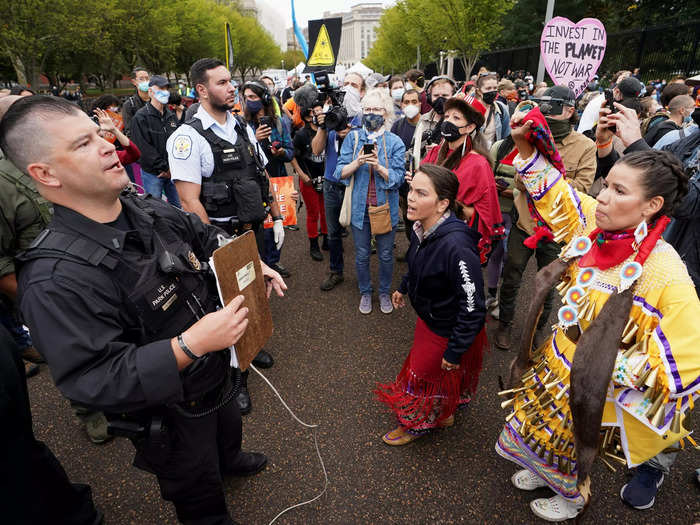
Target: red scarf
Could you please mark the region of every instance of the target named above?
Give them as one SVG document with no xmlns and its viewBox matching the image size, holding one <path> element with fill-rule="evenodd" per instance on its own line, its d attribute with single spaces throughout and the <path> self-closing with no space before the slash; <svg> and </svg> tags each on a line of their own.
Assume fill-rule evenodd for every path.
<svg viewBox="0 0 700 525">
<path fill-rule="evenodd" d="M 589 235 L 592 245 L 590 250 L 579 259 L 579 267 L 595 267 L 601 270 L 605 270 L 620 264 L 632 255 L 637 249 L 639 250 L 634 260 L 643 264 L 670 221 L 667 216 L 661 216 L 651 228 L 646 237 L 642 242 L 640 247 L 634 247 L 634 230 L 625 230 L 621 232 L 606 232 L 597 227 Z"/>
</svg>

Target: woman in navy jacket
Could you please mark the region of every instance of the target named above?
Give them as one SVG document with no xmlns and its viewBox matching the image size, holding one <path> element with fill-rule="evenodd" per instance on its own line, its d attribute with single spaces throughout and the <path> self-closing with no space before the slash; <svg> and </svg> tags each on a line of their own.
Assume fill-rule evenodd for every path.
<svg viewBox="0 0 700 525">
<path fill-rule="evenodd" d="M 397 416 L 399 426 L 382 437 L 388 445 L 404 445 L 434 429 L 453 425 L 456 408 L 467 403 L 477 387 L 483 351 L 486 344 L 484 289 L 478 250 L 479 233 L 471 229 L 457 216 L 462 210 L 456 208 L 456 197 L 459 186 L 458 178 L 449 169 L 425 163 L 412 179 L 408 199 L 408 218 L 415 222 L 407 258 L 409 270 L 391 299 L 396 308 L 404 306 L 406 294 L 418 315 L 412 348 L 396 380 L 392 384 L 379 385 L 376 394 Z"/>
</svg>

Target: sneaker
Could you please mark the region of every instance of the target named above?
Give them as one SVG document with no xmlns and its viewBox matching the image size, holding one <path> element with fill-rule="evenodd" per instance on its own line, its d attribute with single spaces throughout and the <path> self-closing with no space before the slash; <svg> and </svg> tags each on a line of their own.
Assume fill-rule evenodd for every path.
<svg viewBox="0 0 700 525">
<path fill-rule="evenodd" d="M 380 294 L 379 296 L 380 308 L 381 312 L 385 314 L 389 314 L 393 312 L 393 307 L 390 296 L 387 294 Z"/>
<path fill-rule="evenodd" d="M 36 349 L 32 346 L 31 346 L 24 349 L 22 353 L 22 358 L 33 363 L 38 364 L 42 364 L 46 363 L 46 362 Z"/>
<path fill-rule="evenodd" d="M 546 482 L 541 478 L 527 469 L 524 469 L 517 472 L 511 477 L 511 481 L 515 487 L 521 490 L 531 491 L 539 488 L 548 486 Z"/>
<path fill-rule="evenodd" d="M 530 504 L 531 509 L 535 515 L 544 520 L 552 522 L 559 522 L 574 518 L 579 514 L 583 507 L 583 502 L 579 503 L 557 494 L 553 497 L 548 499 L 544 498 L 534 500 Z"/>
<path fill-rule="evenodd" d="M 508 350 L 511 345 L 511 325 L 499 322 L 498 332 L 496 336 L 495 342 L 495 346 L 501 350 Z"/>
<path fill-rule="evenodd" d="M 362 314 L 370 314 L 372 311 L 372 295 L 366 294 L 361 296 L 361 300 L 360 302 L 359 309 Z"/>
<path fill-rule="evenodd" d="M 498 298 L 495 296 L 488 295 L 486 298 L 485 303 L 486 310 L 490 310 L 492 308 L 496 307 L 498 304 Z"/>
<path fill-rule="evenodd" d="M 283 278 L 287 278 L 291 277 L 291 273 L 285 267 L 278 263 L 274 264 L 269 265 L 271 269 L 272 269 L 278 272 Z"/>
<path fill-rule="evenodd" d="M 500 310 L 499 306 L 496 306 L 490 313 L 491 317 L 494 319 L 499 320 L 500 316 Z"/>
<path fill-rule="evenodd" d="M 329 291 L 339 284 L 343 282 L 344 278 L 342 274 L 336 273 L 331 272 L 327 279 L 321 284 L 320 289 L 323 291 Z"/>
<path fill-rule="evenodd" d="M 86 415 L 81 418 L 85 424 L 85 429 L 88 436 L 92 443 L 97 444 L 102 444 L 110 441 L 113 437 L 108 431 L 108 423 L 103 413 L 104 412 L 92 412 Z"/>
<path fill-rule="evenodd" d="M 636 470 L 634 477 L 626 484 L 621 489 L 620 496 L 623 501 L 634 508 L 640 510 L 649 509 L 654 505 L 656 493 L 664 480 L 664 472 L 642 463 Z"/>
</svg>

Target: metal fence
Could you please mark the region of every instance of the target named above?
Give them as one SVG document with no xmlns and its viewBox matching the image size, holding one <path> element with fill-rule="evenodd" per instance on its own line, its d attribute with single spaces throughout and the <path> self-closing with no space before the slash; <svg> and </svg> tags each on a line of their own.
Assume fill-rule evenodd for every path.
<svg viewBox="0 0 700 525">
<path fill-rule="evenodd" d="M 605 56 L 599 70 L 599 76 L 609 76 L 621 69 L 631 69 L 639 67 L 642 80 L 668 79 L 678 75 L 688 77 L 700 73 L 700 20 L 696 20 L 677 24 L 624 31 L 608 35 Z M 482 54 L 473 69 L 473 75 L 483 66 L 502 75 L 509 70 L 516 71 L 521 70 L 528 71 L 534 76 L 537 71 L 539 59 L 539 44 L 496 51 Z M 464 70 L 459 60 L 454 61 L 454 77 L 459 80 L 465 80 Z M 433 63 L 425 66 L 426 78 L 437 73 L 437 65 Z"/>
</svg>

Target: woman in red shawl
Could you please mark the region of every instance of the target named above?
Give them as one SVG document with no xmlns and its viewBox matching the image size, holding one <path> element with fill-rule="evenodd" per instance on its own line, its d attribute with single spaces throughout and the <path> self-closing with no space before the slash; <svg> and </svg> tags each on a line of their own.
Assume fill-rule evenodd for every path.
<svg viewBox="0 0 700 525">
<path fill-rule="evenodd" d="M 441 125 L 442 142 L 427 154 L 422 163 L 433 163 L 448 168 L 456 174 L 459 181 L 458 201 L 466 206 L 465 214 L 468 218 L 468 225 L 482 234 L 478 244 L 481 263 L 485 265 L 495 243 L 504 236 L 504 226 L 498 199 L 498 194 L 487 148 L 479 130 L 483 125 L 486 108 L 472 96 L 451 98 L 445 104 L 444 119 Z"/>
</svg>

